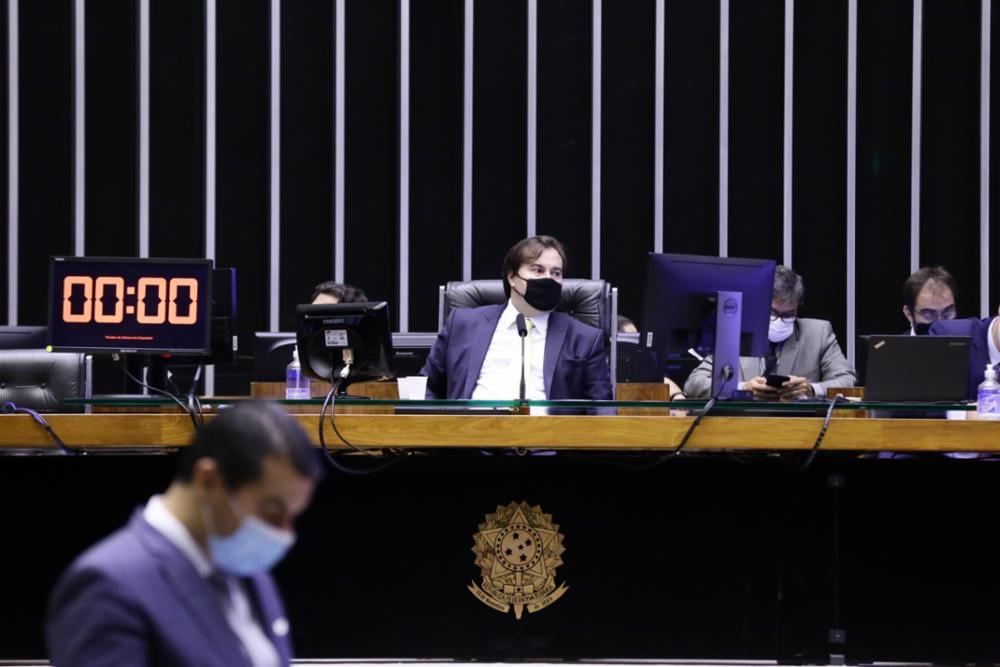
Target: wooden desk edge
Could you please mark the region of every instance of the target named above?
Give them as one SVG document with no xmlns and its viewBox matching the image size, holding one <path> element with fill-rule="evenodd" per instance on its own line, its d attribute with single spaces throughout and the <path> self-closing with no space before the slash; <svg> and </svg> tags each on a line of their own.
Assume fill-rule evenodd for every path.
<svg viewBox="0 0 1000 667">
<path fill-rule="evenodd" d="M 629 416 L 381 415 L 337 415 L 339 432 L 357 446 L 379 448 L 510 448 L 624 451 L 633 450 L 668 450 L 676 446 L 691 422 L 691 417 Z M 833 421 L 822 445 L 822 450 L 851 451 L 1000 451 L 1000 422 L 905 419 L 850 419 Z M 189 417 L 179 414 L 48 415 L 46 419 L 69 446 L 99 449 L 167 449 L 185 446 L 195 433 Z M 805 450 L 811 448 L 822 424 L 821 418 L 729 417 L 706 417 L 687 445 L 689 450 Z M 0 417 L 0 450 L 54 448 L 48 433 L 28 415 L 4 415 Z M 317 414 L 294 415 L 315 444 L 319 444 Z M 324 425 L 324 436 L 330 448 L 345 449 L 327 421 Z"/>
</svg>

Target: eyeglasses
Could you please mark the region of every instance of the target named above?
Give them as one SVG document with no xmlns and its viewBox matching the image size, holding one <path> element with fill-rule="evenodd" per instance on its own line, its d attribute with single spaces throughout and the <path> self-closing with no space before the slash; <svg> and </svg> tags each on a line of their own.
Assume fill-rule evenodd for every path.
<svg viewBox="0 0 1000 667">
<path fill-rule="evenodd" d="M 946 320 L 955 318 L 956 314 L 954 306 L 949 306 L 940 311 L 932 309 L 923 309 L 916 311 L 921 320 L 928 323 L 932 323 L 940 319 Z"/>
<path fill-rule="evenodd" d="M 794 323 L 797 318 L 797 312 L 795 311 L 778 312 L 772 309 L 770 316 L 771 321 L 778 321 L 779 319 L 784 323 Z"/>
</svg>

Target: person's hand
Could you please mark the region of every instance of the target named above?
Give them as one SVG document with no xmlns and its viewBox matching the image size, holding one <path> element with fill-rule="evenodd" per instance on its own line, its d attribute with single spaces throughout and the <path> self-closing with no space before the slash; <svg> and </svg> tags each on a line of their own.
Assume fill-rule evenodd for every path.
<svg viewBox="0 0 1000 667">
<path fill-rule="evenodd" d="M 806 378 L 798 376 L 790 376 L 788 380 L 784 382 L 778 392 L 778 396 L 783 400 L 793 400 L 802 397 L 811 398 L 815 396 L 814 390 L 811 384 Z"/>
<path fill-rule="evenodd" d="M 779 394 L 777 388 L 767 385 L 765 377 L 759 376 L 751 379 L 746 382 L 746 388 L 751 391 L 755 399 L 762 400 L 777 400 Z"/>
</svg>

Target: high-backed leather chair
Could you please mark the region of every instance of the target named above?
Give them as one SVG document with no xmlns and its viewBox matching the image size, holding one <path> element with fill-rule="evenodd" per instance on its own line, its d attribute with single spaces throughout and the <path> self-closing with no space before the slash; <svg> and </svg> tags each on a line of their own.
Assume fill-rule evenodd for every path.
<svg viewBox="0 0 1000 667">
<path fill-rule="evenodd" d="M 615 381 L 617 361 L 616 356 L 617 328 L 617 289 L 604 280 L 565 279 L 562 284 L 561 299 L 556 311 L 566 313 L 584 323 L 603 330 L 607 344 L 612 385 Z M 507 299 L 501 279 L 490 280 L 451 281 L 439 288 L 439 332 L 453 309 L 504 303 Z"/>
<path fill-rule="evenodd" d="M 54 353 L 33 349 L 0 350 L 0 405 L 9 401 L 18 406 L 46 412 L 78 412 L 83 410 L 78 406 L 66 407 L 63 402 L 67 398 L 82 398 L 90 396 L 90 368 L 88 355 L 68 352 Z"/>
</svg>

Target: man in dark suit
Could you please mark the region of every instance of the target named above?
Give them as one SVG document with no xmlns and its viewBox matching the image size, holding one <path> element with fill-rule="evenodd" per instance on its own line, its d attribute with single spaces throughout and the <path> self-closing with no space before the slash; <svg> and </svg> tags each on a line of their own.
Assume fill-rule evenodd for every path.
<svg viewBox="0 0 1000 667">
<path fill-rule="evenodd" d="M 294 542 L 293 521 L 307 506 L 322 469 L 308 438 L 294 420 L 273 404 L 245 403 L 224 412 L 207 424 L 182 454 L 177 476 L 164 495 L 152 497 L 144 509 L 137 510 L 127 525 L 81 555 L 62 576 L 50 598 L 45 632 L 51 661 L 61 667 L 105 665 L 157 665 L 221 667 L 290 665 L 292 652 L 289 628 L 279 593 L 268 572 Z"/>
<path fill-rule="evenodd" d="M 524 359 L 525 397 L 534 400 L 586 399 L 611 400 L 612 394 L 603 333 L 563 313 L 553 312 L 559 301 L 566 256 L 562 245 L 551 236 L 535 236 L 520 241 L 507 253 L 503 266 L 505 292 L 509 298 L 505 304 L 456 309 L 450 314 L 421 372 L 428 377 L 427 398 L 506 400 L 519 398 L 522 371 L 522 327 L 527 330 L 524 336 Z"/>
<path fill-rule="evenodd" d="M 977 397 L 978 386 L 984 379 L 985 368 L 987 364 L 995 365 L 1000 363 L 1000 318 L 993 317 L 984 319 L 968 318 L 936 321 L 930 328 L 930 335 L 970 336 L 970 347 L 969 368 L 967 384 L 967 398 L 974 401 Z"/>
<path fill-rule="evenodd" d="M 927 335 L 932 324 L 939 320 L 950 320 L 956 318 L 956 305 L 957 283 L 951 274 L 942 266 L 925 266 L 910 275 L 902 286 L 902 311 L 910 326 L 908 333 L 912 335 Z"/>
</svg>

